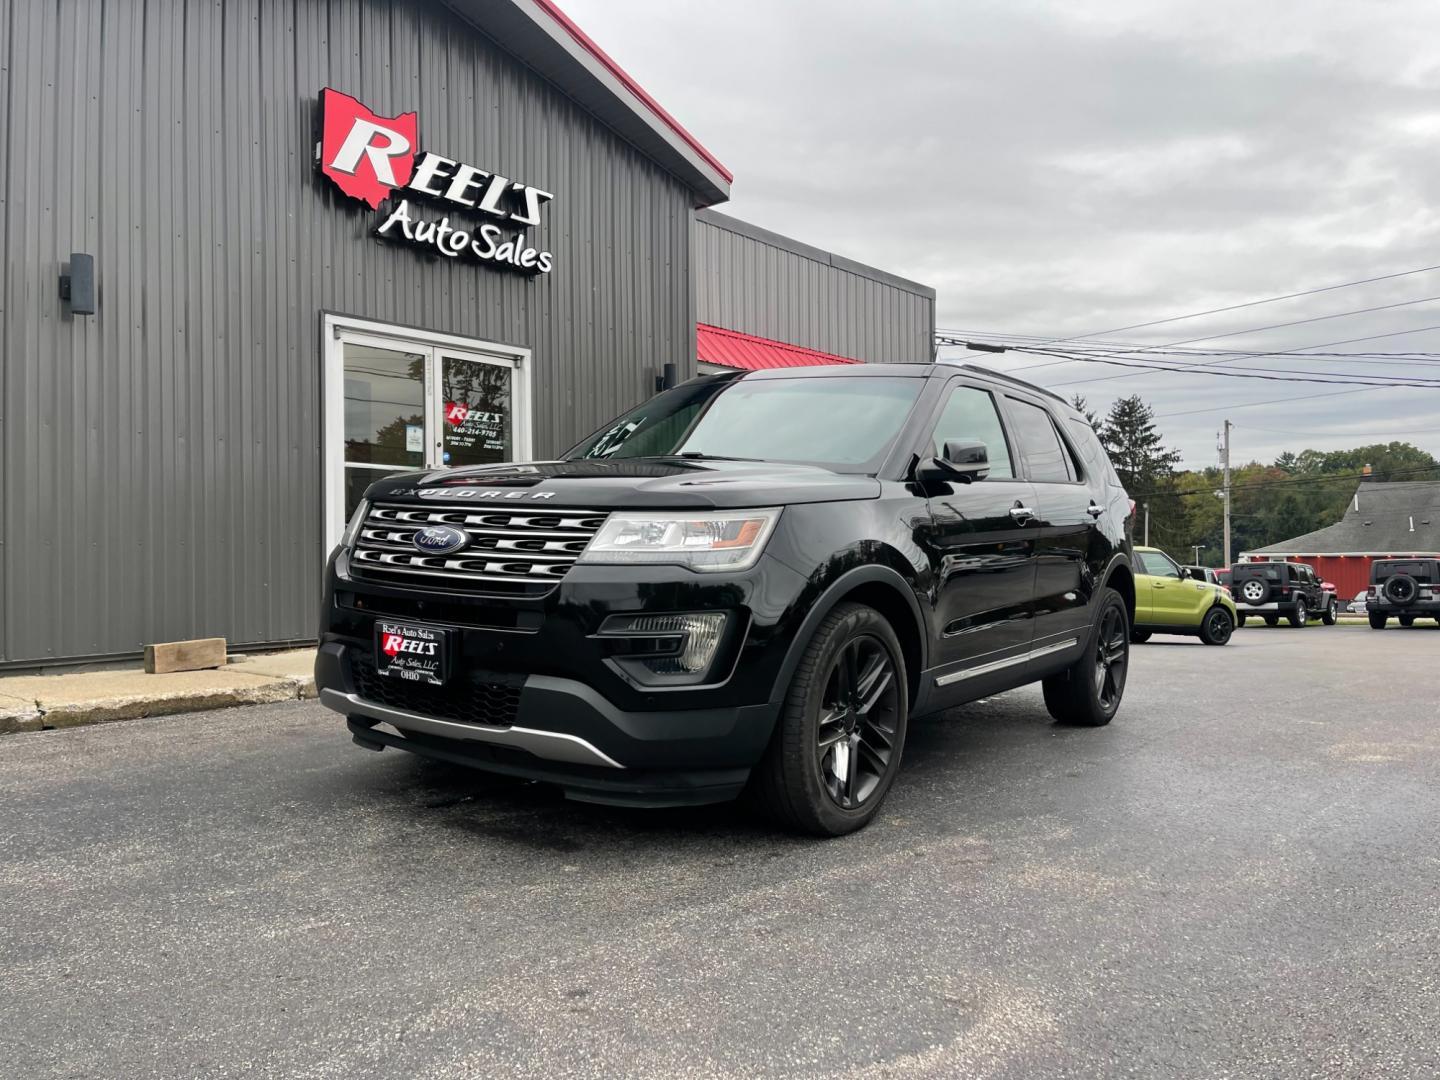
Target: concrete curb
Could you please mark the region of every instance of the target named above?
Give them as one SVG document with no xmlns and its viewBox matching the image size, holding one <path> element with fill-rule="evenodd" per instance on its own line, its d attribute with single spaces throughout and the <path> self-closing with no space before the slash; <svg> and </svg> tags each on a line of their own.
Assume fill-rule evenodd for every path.
<svg viewBox="0 0 1440 1080">
<path fill-rule="evenodd" d="M 254 686 L 139 696 L 128 696 L 57 705 L 48 709 L 42 707 L 34 713 L 39 723 L 32 730 L 57 729 L 140 718 L 212 710 L 234 706 L 264 704 L 315 697 L 314 679 L 283 679 Z M 5 730 L 0 719 L 0 731 Z"/>
<path fill-rule="evenodd" d="M 124 720 L 311 698 L 318 696 L 312 673 L 314 650 L 247 658 L 215 670 L 151 676 L 132 670 L 0 678 L 0 735 L 90 725 Z"/>
</svg>

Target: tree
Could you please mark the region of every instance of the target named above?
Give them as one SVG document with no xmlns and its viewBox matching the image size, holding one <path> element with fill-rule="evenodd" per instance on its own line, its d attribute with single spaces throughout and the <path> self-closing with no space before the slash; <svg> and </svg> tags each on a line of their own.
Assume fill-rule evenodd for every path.
<svg viewBox="0 0 1440 1080">
<path fill-rule="evenodd" d="M 1181 456 L 1178 451 L 1167 449 L 1156 427 L 1153 411 L 1137 394 L 1116 401 L 1098 433 L 1114 467 L 1128 490 L 1141 493 L 1155 491 L 1168 485 Z"/>
</svg>

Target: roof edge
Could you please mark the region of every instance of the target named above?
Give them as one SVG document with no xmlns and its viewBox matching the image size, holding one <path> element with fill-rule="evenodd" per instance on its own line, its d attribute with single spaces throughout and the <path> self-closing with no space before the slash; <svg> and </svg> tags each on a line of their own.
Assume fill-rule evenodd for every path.
<svg viewBox="0 0 1440 1080">
<path fill-rule="evenodd" d="M 935 289 L 923 284 L 805 243 L 731 216 L 709 209 L 697 209 L 694 216 L 698 221 L 792 253 L 858 276 L 884 283 L 933 301 L 937 298 Z"/>
<path fill-rule="evenodd" d="M 695 207 L 728 201 L 733 176 L 723 165 L 559 8 L 555 0 L 440 0 L 483 35 L 490 38 L 684 183 L 693 194 Z"/>
</svg>

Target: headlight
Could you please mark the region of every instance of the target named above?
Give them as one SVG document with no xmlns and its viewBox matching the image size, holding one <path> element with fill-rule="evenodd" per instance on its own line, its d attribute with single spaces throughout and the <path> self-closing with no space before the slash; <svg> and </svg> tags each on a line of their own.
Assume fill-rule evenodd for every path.
<svg viewBox="0 0 1440 1080">
<path fill-rule="evenodd" d="M 577 561 L 592 564 L 677 564 L 699 571 L 735 571 L 751 567 L 757 560 L 780 514 L 779 507 L 705 513 L 671 512 L 619 512 L 612 515 L 598 531 Z"/>
<path fill-rule="evenodd" d="M 348 550 L 354 546 L 369 509 L 369 504 L 367 500 L 361 499 L 348 523 L 340 542 L 341 547 Z"/>
</svg>

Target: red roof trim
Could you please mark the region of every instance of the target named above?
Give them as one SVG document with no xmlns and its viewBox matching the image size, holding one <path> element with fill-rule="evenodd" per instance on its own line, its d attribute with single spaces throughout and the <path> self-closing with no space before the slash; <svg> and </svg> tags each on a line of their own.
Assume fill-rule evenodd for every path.
<svg viewBox="0 0 1440 1080">
<path fill-rule="evenodd" d="M 733 174 L 653 98 L 592 39 L 561 10 L 553 0 L 534 0 L 537 6 L 552 18 L 582 47 L 589 52 L 636 97 L 645 107 L 683 139 L 685 143 L 722 175 L 727 183 L 733 182 Z"/>
<path fill-rule="evenodd" d="M 857 360 L 705 324 L 697 324 L 697 359 L 702 362 L 747 370 L 758 370 L 831 364 L 857 364 Z"/>
</svg>

